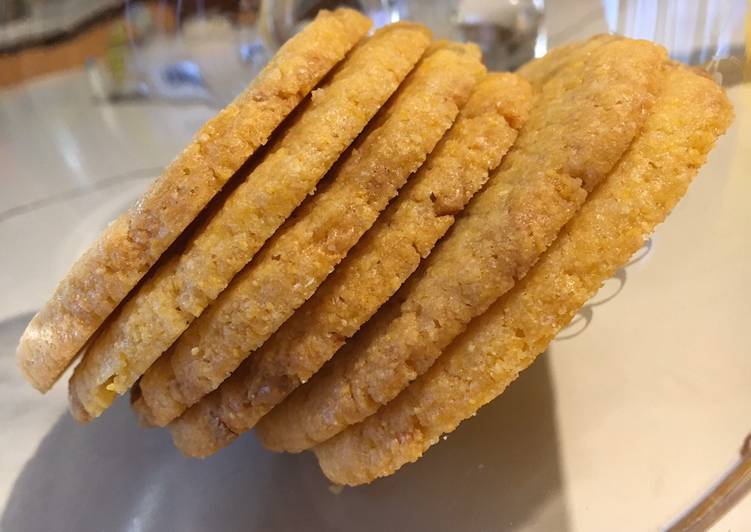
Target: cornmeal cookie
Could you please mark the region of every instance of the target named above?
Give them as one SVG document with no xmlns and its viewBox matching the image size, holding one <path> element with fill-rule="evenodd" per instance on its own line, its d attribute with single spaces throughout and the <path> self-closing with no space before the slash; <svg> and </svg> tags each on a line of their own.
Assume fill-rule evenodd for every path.
<svg viewBox="0 0 751 532">
<path fill-rule="evenodd" d="M 124 393 L 219 294 L 290 214 L 315 187 L 317 183 L 397 88 L 417 62 L 430 43 L 429 31 L 424 27 L 407 23 L 398 23 L 381 30 L 354 50 L 323 86 L 315 90 L 300 112 L 242 184 L 232 192 L 216 213 L 205 221 L 183 251 L 155 271 L 97 336 L 71 378 L 70 387 L 71 404 L 76 418 L 82 421 L 97 416 L 110 405 L 116 395 Z"/>
<path fill-rule="evenodd" d="M 454 124 L 405 188 L 320 288 L 253 356 L 249 358 L 220 387 L 193 406 L 170 426 L 176 445 L 188 456 L 206 456 L 227 445 L 236 435 L 248 430 L 268 411 L 320 368 L 334 353 L 400 286 L 453 223 L 455 216 L 485 183 L 491 170 L 495 168 L 513 143 L 529 112 L 533 96 L 528 83 L 516 75 L 495 73 L 489 75 L 476 85 Z"/>
<path fill-rule="evenodd" d="M 534 87 L 539 88 L 550 79 L 574 58 L 590 52 L 606 43 L 621 39 L 619 36 L 607 34 L 601 34 L 584 41 L 573 42 L 550 50 L 546 55 L 541 58 L 535 59 L 522 66 L 515 72 L 529 81 Z"/>
<path fill-rule="evenodd" d="M 166 169 L 137 203 L 113 222 L 90 248 L 80 257 L 57 287 L 52 297 L 31 321 L 21 339 L 17 351 L 18 364 L 25 376 L 36 389 L 45 392 L 52 386 L 96 330 L 168 247 L 257 148 L 265 143 L 275 128 L 322 78 L 369 30 L 370 20 L 353 10 L 340 9 L 333 12 L 322 11 L 310 25 L 286 43 L 244 92 L 199 130 L 191 143 Z"/>
<path fill-rule="evenodd" d="M 431 365 L 446 346 L 465 329 L 470 320 L 481 313 L 522 278 L 584 202 L 587 195 L 613 168 L 637 133 L 663 79 L 665 50 L 649 42 L 621 39 L 572 56 L 566 65 L 542 86 L 542 92 L 516 142 L 484 190 L 469 205 L 449 235 L 374 322 L 373 329 L 361 338 L 356 338 L 318 374 L 260 421 L 257 427 L 262 443 L 275 450 L 300 451 L 326 440 L 377 411 Z"/>
<path fill-rule="evenodd" d="M 714 82 L 681 66 L 670 67 L 665 87 L 642 131 L 613 172 L 591 197 L 529 274 L 510 292 L 470 325 L 469 329 L 441 355 L 437 362 L 393 401 L 373 416 L 315 448 L 322 470 L 333 482 L 352 485 L 361 484 L 392 473 L 406 463 L 416 460 L 445 433 L 453 431 L 460 423 L 498 395 L 527 367 L 602 284 L 636 252 L 657 224 L 663 220 L 682 196 L 716 140 L 728 126 L 732 118 L 731 106 L 722 91 Z"/>
<path fill-rule="evenodd" d="M 169 422 L 225 380 L 252 351 L 256 349 L 310 296 L 367 229 L 412 172 L 416 171 L 453 122 L 476 82 L 485 72 L 477 46 L 445 43 L 434 47 L 400 88 L 395 96 L 337 168 L 328 187 L 310 200 L 296 217 L 279 232 L 254 262 L 236 277 L 228 288 L 176 343 L 153 372 L 146 372 L 139 386 L 142 395 L 135 403 L 143 418 L 159 425 Z M 167 394 L 170 399 L 152 399 Z M 169 366 L 171 372 L 160 369 Z"/>
</svg>

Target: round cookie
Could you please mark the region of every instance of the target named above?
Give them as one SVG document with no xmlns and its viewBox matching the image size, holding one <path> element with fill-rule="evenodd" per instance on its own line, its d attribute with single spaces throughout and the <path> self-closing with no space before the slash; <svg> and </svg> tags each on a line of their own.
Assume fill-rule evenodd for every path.
<svg viewBox="0 0 751 532">
<path fill-rule="evenodd" d="M 541 58 L 534 59 L 523 65 L 515 72 L 529 81 L 535 88 L 539 88 L 569 63 L 574 54 L 580 55 L 589 53 L 606 43 L 621 39 L 623 38 L 617 35 L 605 34 L 601 34 L 590 38 L 585 41 L 577 41 L 560 46 L 551 50 Z"/>
<path fill-rule="evenodd" d="M 250 353 L 262 345 L 275 330 L 308 298 L 375 220 L 380 212 L 412 173 L 417 170 L 454 120 L 476 82 L 485 72 L 477 46 L 442 43 L 434 46 L 334 171 L 326 188 L 317 194 L 279 231 L 253 263 L 236 277 L 227 289 L 155 365 L 156 369 L 145 374 L 139 385 L 141 395 L 135 404 L 142 417 L 158 425 L 165 425 L 224 381 Z"/>
<path fill-rule="evenodd" d="M 650 42 L 621 39 L 579 54 L 573 53 L 568 63 L 542 86 L 542 92 L 516 142 L 484 190 L 473 199 L 452 230 L 395 298 L 377 315 L 370 330 L 352 340 L 329 364 L 259 422 L 256 430 L 263 444 L 272 449 L 298 452 L 326 440 L 377 411 L 430 366 L 446 346 L 465 329 L 470 320 L 480 314 L 521 279 L 583 203 L 587 195 L 613 168 L 637 133 L 662 79 L 662 69 L 666 59 L 664 50 Z"/>
<path fill-rule="evenodd" d="M 498 395 L 526 368 L 610 276 L 626 262 L 681 198 L 716 140 L 728 126 L 732 118 L 731 106 L 720 88 L 712 81 L 681 66 L 669 69 L 666 87 L 654 106 L 642 132 L 609 177 L 604 181 L 527 276 L 511 291 L 497 302 L 443 353 L 434 365 L 395 399 L 374 415 L 315 448 L 321 468 L 332 482 L 351 485 L 362 484 L 392 473 L 405 464 L 416 460 L 445 433 L 453 431 L 460 423 Z"/>
<path fill-rule="evenodd" d="M 52 297 L 32 319 L 20 340 L 17 352 L 18 365 L 29 382 L 42 393 L 52 386 L 97 329 L 164 252 L 255 150 L 266 142 L 273 131 L 303 98 L 368 31 L 371 21 L 354 10 L 340 9 L 333 12 L 322 11 L 311 24 L 285 44 L 245 91 L 198 131 L 189 145 L 164 171 L 135 205 L 114 221 L 76 262 L 57 287 Z"/>
<path fill-rule="evenodd" d="M 175 443 L 185 455 L 206 456 L 227 445 L 239 434 L 252 428 L 261 417 L 316 372 L 401 285 L 454 222 L 455 217 L 487 180 L 490 171 L 496 167 L 515 140 L 518 130 L 526 119 L 533 99 L 529 84 L 521 78 L 512 74 L 492 73 L 476 85 L 454 124 L 393 202 L 310 299 L 255 353 L 250 357 L 216 390 L 194 405 L 170 425 Z"/>
<path fill-rule="evenodd" d="M 414 24 L 398 23 L 380 30 L 351 53 L 325 84 L 316 90 L 270 147 L 269 151 L 247 177 L 201 225 L 182 251 L 158 267 L 105 325 L 86 352 L 70 381 L 71 406 L 75 417 L 82 421 L 98 416 L 110 405 L 116 395 L 124 393 L 225 288 L 297 206 L 313 191 L 318 182 L 392 94 L 414 66 L 430 42 L 429 30 Z"/>
</svg>

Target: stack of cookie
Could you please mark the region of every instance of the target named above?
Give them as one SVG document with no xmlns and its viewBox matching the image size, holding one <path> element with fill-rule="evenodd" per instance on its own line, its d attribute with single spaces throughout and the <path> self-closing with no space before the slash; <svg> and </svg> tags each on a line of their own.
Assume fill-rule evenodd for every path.
<svg viewBox="0 0 751 532">
<path fill-rule="evenodd" d="M 732 120 L 732 110 L 722 90 L 709 77 L 669 60 L 661 46 L 605 35 L 558 49 L 512 73 L 487 73 L 476 45 L 432 40 L 427 28 L 401 21 L 367 36 L 371 21 L 353 10 L 325 11 L 286 44 L 244 92 L 205 125 L 139 201 L 108 228 L 74 266 L 24 333 L 17 352 L 21 369 L 36 388 L 47 391 L 79 353 L 83 354 L 70 379 L 71 412 L 82 423 L 97 417 L 130 388 L 134 409 L 144 425 L 168 427 L 178 448 L 188 456 L 208 457 L 253 427 L 266 447 L 293 452 L 313 449 L 326 475 L 336 483 L 356 485 L 387 475 L 414 459 L 506 388 L 610 276 L 629 259 L 682 196 L 713 145 Z"/>
</svg>

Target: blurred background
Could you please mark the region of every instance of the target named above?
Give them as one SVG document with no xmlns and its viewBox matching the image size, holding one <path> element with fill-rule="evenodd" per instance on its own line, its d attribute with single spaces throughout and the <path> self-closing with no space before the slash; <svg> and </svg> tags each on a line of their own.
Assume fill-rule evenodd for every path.
<svg viewBox="0 0 751 532">
<path fill-rule="evenodd" d="M 149 0 L 0 0 L 0 428 L 0 530 L 205 530 L 216 525 L 219 529 L 298 530 L 651 530 L 666 529 L 712 491 L 726 474 L 750 474 L 751 452 L 741 444 L 749 431 L 751 353 L 745 332 L 751 319 L 751 248 L 748 244 L 751 231 L 751 97 L 747 0 Z M 405 18 L 429 24 L 436 36 L 478 42 L 491 69 L 511 70 L 553 47 L 602 32 L 614 32 L 664 43 L 674 58 L 705 69 L 726 87 L 736 109 L 736 122 L 720 143 L 685 200 L 634 261 L 614 278 L 511 389 L 414 466 L 367 488 L 332 494 L 309 455 L 280 457 L 263 451 L 250 435 L 209 461 L 186 461 L 173 450 L 167 435 L 139 430 L 123 400 L 108 415 L 86 427 L 77 427 L 66 413 L 66 387 L 63 382 L 42 398 L 19 377 L 12 357 L 22 329 L 75 259 L 107 223 L 134 201 L 201 125 L 248 83 L 276 50 L 322 8 L 359 7 L 379 26 Z M 751 530 L 751 501 L 745 499 L 717 525 L 717 530 Z M 722 494 L 733 503 L 741 491 Z"/>
<path fill-rule="evenodd" d="M 743 46 L 743 18 L 746 0 L 665 0 L 660 2 L 639 0 L 547 0 L 495 0 L 221 0 L 4 0 L 0 5 L 0 87 L 10 87 L 48 74 L 72 70 L 85 71 L 91 96 L 104 99 L 151 97 L 224 104 L 252 78 L 278 46 L 314 16 L 318 9 L 346 5 L 361 9 L 373 19 L 376 27 L 401 19 L 416 19 L 430 26 L 438 37 L 476 41 L 482 46 L 487 63 L 495 69 L 513 69 L 525 61 L 570 38 L 572 33 L 613 31 L 635 37 L 646 37 L 665 44 L 679 60 L 700 64 L 716 58 L 742 54 L 743 50 L 733 50 L 733 46 Z"/>
</svg>

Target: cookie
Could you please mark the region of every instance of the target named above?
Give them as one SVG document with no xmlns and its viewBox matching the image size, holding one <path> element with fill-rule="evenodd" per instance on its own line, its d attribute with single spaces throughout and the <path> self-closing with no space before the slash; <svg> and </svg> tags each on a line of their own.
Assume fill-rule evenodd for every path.
<svg viewBox="0 0 751 532">
<path fill-rule="evenodd" d="M 524 370 L 616 270 L 624 265 L 681 198 L 715 142 L 732 120 L 731 106 L 720 88 L 712 81 L 681 66 L 673 66 L 667 75 L 667 83 L 641 133 L 612 173 L 591 197 L 529 274 L 511 291 L 497 302 L 442 354 L 436 363 L 394 400 L 373 416 L 315 448 L 321 468 L 333 482 L 352 485 L 361 484 L 392 473 L 405 464 L 416 460 L 445 433 L 453 431 L 460 423 L 498 395 Z"/>
<path fill-rule="evenodd" d="M 636 135 L 660 85 L 666 57 L 663 49 L 652 43 L 622 39 L 576 55 L 546 84 L 515 144 L 483 191 L 473 199 L 449 235 L 420 268 L 394 301 L 387 304 L 373 323 L 374 330 L 354 339 L 320 372 L 261 420 L 256 429 L 263 444 L 272 449 L 297 452 L 324 441 L 374 413 L 431 366 L 443 349 L 464 330 L 471 319 L 483 312 L 522 278 L 581 206 L 590 191 L 609 173 Z"/>
<path fill-rule="evenodd" d="M 170 425 L 174 441 L 183 453 L 192 456 L 206 456 L 227 445 L 239 434 L 252 428 L 261 417 L 319 369 L 400 286 L 452 225 L 457 214 L 481 187 L 513 143 L 519 129 L 526 119 L 533 98 L 529 84 L 520 77 L 510 74 L 493 73 L 487 76 L 476 85 L 454 124 L 405 188 L 319 289 L 253 356 L 249 358 L 217 389 L 192 407 Z"/>
<path fill-rule="evenodd" d="M 315 187 L 318 182 L 392 94 L 414 66 L 430 42 L 429 30 L 415 24 L 399 23 L 381 30 L 354 50 L 324 85 L 316 89 L 257 166 L 251 169 L 244 182 L 235 189 L 213 215 L 202 224 L 183 250 L 153 272 L 97 336 L 74 372 L 70 382 L 71 405 L 76 418 L 82 421 L 101 415 L 117 394 L 123 394 L 163 352 L 167 350 L 252 258 L 264 243 Z"/>
<path fill-rule="evenodd" d="M 334 172 L 328 187 L 312 198 L 289 224 L 282 228 L 257 259 L 239 275 L 202 317 L 193 324 L 156 366 L 169 366 L 173 372 L 169 380 L 164 380 L 165 370 L 159 369 L 145 374 L 139 385 L 141 397 L 135 403 L 143 418 L 160 425 L 172 420 L 224 381 L 252 351 L 256 349 L 308 298 L 375 220 L 379 213 L 412 173 L 418 168 L 452 123 L 475 83 L 485 73 L 477 46 L 446 43 L 434 46 Z M 164 409 L 165 399 L 150 400 L 166 393 L 171 394 L 170 409 Z"/>
<path fill-rule="evenodd" d="M 569 61 L 593 51 L 606 43 L 622 39 L 619 35 L 601 34 L 590 38 L 585 41 L 577 41 L 552 49 L 544 56 L 530 61 L 519 68 L 516 73 L 529 81 L 534 87 L 539 88 L 569 63 Z"/>
<path fill-rule="evenodd" d="M 52 297 L 27 326 L 17 349 L 18 365 L 29 382 L 40 391 L 48 391 L 97 329 L 156 261 L 247 159 L 266 141 L 274 130 L 305 96 L 368 31 L 370 20 L 353 10 L 340 9 L 333 12 L 324 11 L 306 28 L 282 47 L 276 55 L 244 92 L 198 131 L 189 145 L 165 170 L 138 202 L 112 223 L 77 261 L 57 287 Z"/>
</svg>

